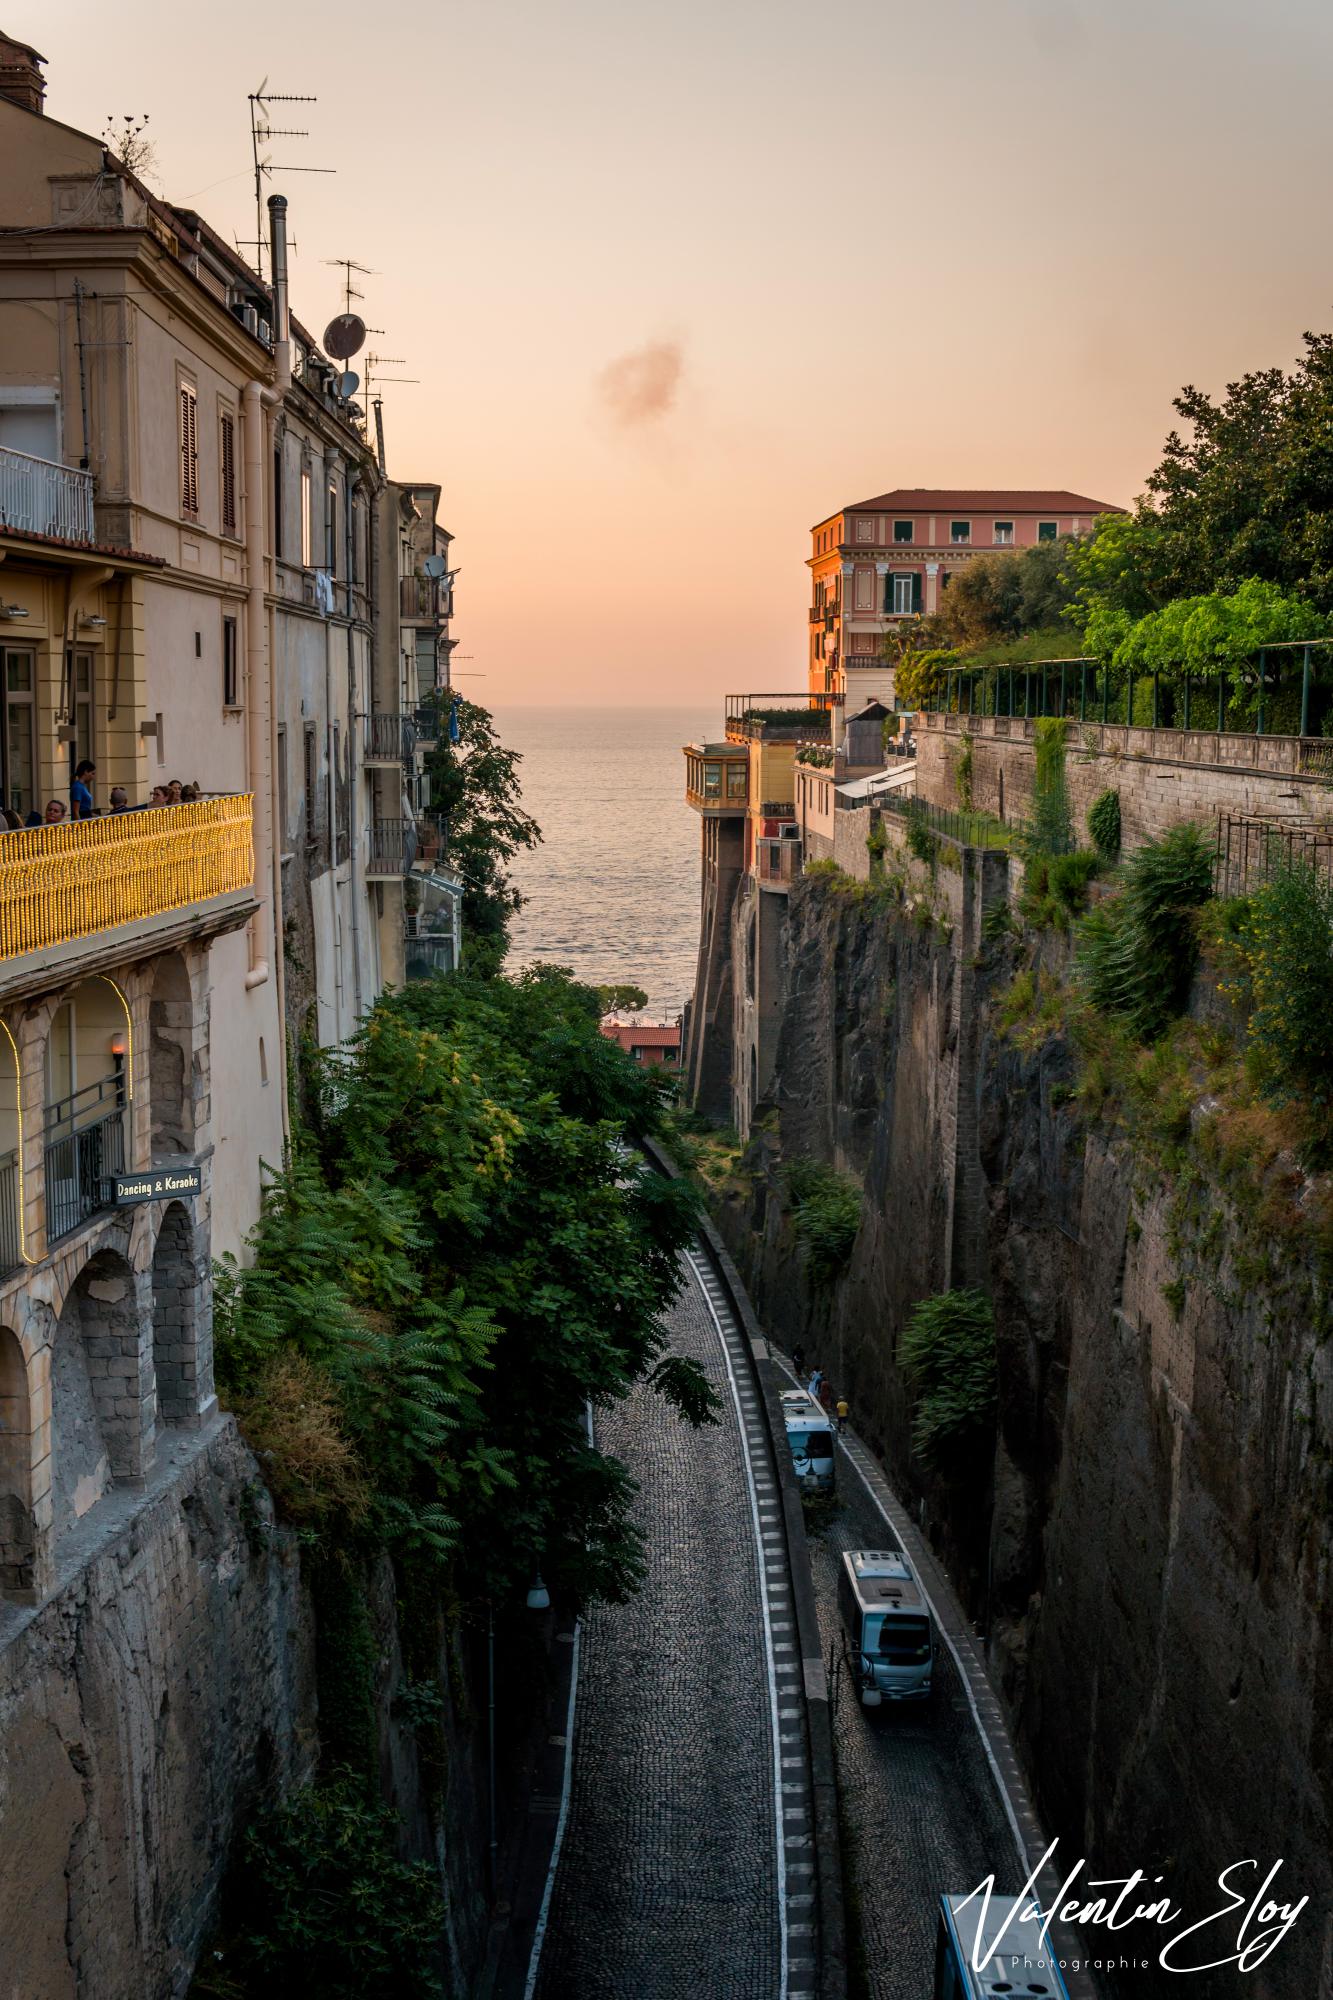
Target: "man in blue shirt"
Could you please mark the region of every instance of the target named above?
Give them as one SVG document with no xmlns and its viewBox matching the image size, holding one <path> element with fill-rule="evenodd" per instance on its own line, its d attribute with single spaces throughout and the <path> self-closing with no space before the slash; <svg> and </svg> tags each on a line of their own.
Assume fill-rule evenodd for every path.
<svg viewBox="0 0 1333 2000">
<path fill-rule="evenodd" d="M 77 820 L 92 817 L 94 813 L 94 802 L 88 781 L 94 777 L 96 768 L 92 760 L 84 759 L 79 762 L 76 768 L 70 794 L 71 817 Z"/>
</svg>

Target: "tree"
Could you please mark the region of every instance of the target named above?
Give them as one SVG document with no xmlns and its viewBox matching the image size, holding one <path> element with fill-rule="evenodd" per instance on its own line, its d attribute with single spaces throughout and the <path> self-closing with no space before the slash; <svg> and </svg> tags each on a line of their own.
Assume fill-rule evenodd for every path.
<svg viewBox="0 0 1333 2000">
<path fill-rule="evenodd" d="M 635 984 L 600 984 L 596 989 L 602 1016 L 618 1012 L 635 1012 L 644 1010 L 648 1004 L 648 995 L 644 989 Z"/>
<path fill-rule="evenodd" d="M 542 838 L 536 822 L 522 810 L 518 769 L 520 754 L 502 747 L 488 710 L 455 696 L 451 698 L 457 721 L 458 743 L 450 741 L 451 730 L 442 728 L 440 746 L 425 760 L 433 807 L 447 815 L 449 864 L 463 880 L 463 922 L 474 960 L 497 968 L 504 959 L 511 920 L 523 900 L 506 873 L 507 864 L 520 850 L 533 848 Z"/>
<path fill-rule="evenodd" d="M 1256 710 L 1260 693 L 1256 656 L 1262 648 L 1318 637 L 1326 628 L 1327 618 L 1310 603 L 1284 592 L 1276 585 L 1252 577 L 1233 591 L 1177 599 L 1130 624 L 1116 644 L 1111 656 L 1113 665 L 1137 675 L 1157 673 L 1169 682 L 1180 682 L 1186 674 L 1202 676 L 1230 675 L 1234 697 Z"/>
</svg>

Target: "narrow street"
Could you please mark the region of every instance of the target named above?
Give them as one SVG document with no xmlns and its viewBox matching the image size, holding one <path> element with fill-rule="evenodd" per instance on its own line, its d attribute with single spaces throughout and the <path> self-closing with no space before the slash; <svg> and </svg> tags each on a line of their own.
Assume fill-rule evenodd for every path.
<svg viewBox="0 0 1333 2000">
<path fill-rule="evenodd" d="M 790 1599 L 779 1576 L 761 1590 L 756 1497 L 749 1485 L 742 1432 L 718 1334 L 693 1270 L 668 1320 L 676 1349 L 700 1361 L 722 1398 L 721 1423 L 697 1433 L 680 1422 L 657 1395 L 642 1389 L 599 1419 L 599 1442 L 625 1460 L 641 1487 L 638 1514 L 648 1542 L 649 1577 L 635 1602 L 594 1610 L 583 1628 L 569 1809 L 536 1987 L 537 2000 L 682 2000 L 775 2000 L 781 1991 L 783 1951 L 775 1792 L 774 1695 L 764 1601 L 774 1626 L 790 1621 Z M 755 1465 L 761 1499 L 766 1468 Z"/>
</svg>

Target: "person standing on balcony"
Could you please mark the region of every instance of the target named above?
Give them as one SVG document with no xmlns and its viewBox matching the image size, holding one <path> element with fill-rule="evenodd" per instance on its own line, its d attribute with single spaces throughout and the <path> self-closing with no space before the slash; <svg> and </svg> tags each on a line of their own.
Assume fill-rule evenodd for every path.
<svg viewBox="0 0 1333 2000">
<path fill-rule="evenodd" d="M 77 764 L 70 793 L 71 816 L 77 820 L 94 816 L 95 808 L 89 781 L 95 777 L 96 767 L 91 759 L 83 759 Z"/>
</svg>

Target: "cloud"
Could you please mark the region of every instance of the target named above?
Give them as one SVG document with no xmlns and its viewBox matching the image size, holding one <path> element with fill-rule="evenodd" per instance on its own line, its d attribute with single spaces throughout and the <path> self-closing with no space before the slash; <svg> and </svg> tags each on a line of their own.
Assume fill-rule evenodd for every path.
<svg viewBox="0 0 1333 2000">
<path fill-rule="evenodd" d="M 683 352 L 678 340 L 653 341 L 613 359 L 601 371 L 597 379 L 598 397 L 616 425 L 623 429 L 634 429 L 661 422 L 675 407 L 683 371 Z"/>
</svg>

